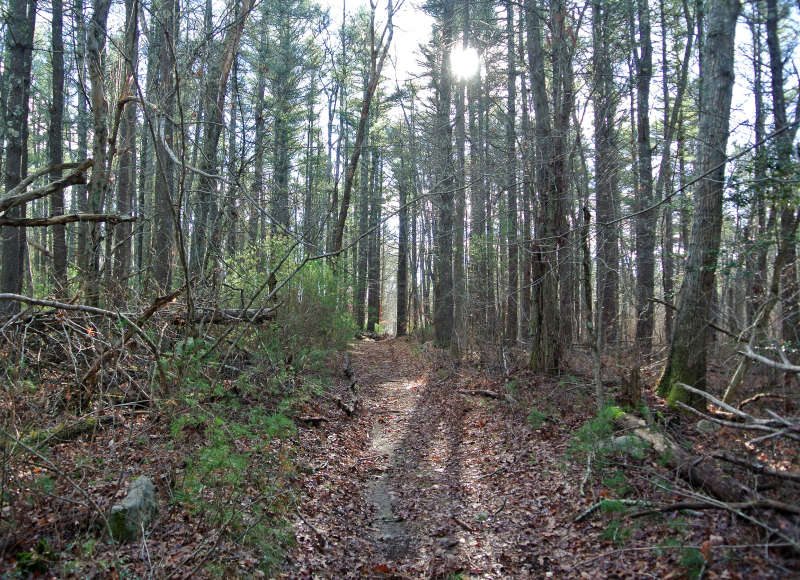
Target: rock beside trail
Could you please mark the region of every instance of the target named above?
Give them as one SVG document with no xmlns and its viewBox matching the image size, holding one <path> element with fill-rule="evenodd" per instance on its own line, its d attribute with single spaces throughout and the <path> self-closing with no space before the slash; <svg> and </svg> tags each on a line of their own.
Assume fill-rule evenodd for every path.
<svg viewBox="0 0 800 580">
<path fill-rule="evenodd" d="M 113 538 L 122 542 L 134 541 L 140 537 L 143 529 L 147 528 L 155 516 L 158 510 L 153 483 L 150 479 L 144 476 L 140 476 L 129 486 L 128 493 L 122 502 L 112 507 L 109 518 L 109 525 Z"/>
</svg>

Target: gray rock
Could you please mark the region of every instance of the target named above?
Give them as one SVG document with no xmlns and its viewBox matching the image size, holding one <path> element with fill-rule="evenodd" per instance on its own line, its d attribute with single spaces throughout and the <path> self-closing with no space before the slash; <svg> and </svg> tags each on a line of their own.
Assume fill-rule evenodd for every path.
<svg viewBox="0 0 800 580">
<path fill-rule="evenodd" d="M 152 521 L 158 511 L 158 505 L 155 498 L 154 486 L 150 479 L 144 476 L 140 476 L 130 485 L 128 493 L 121 503 L 113 506 L 109 516 L 109 525 L 113 538 L 122 542 L 127 542 L 136 540 L 141 536 L 142 532 Z"/>
<path fill-rule="evenodd" d="M 715 433 L 721 429 L 721 425 L 717 423 L 710 421 L 706 419 L 702 419 L 697 422 L 696 427 L 698 431 L 702 434 L 709 435 Z"/>
</svg>

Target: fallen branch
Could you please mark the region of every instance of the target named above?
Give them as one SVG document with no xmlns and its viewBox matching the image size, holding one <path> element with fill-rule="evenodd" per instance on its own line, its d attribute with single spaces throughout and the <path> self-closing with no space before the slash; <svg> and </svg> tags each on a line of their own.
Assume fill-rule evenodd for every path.
<svg viewBox="0 0 800 580">
<path fill-rule="evenodd" d="M 622 499 L 604 499 L 595 503 L 575 518 L 572 523 L 579 523 L 588 517 L 604 505 L 620 504 L 628 506 L 635 505 L 652 505 L 652 503 L 644 500 Z"/>
<path fill-rule="evenodd" d="M 94 214 L 82 213 L 80 214 L 71 214 L 37 218 L 11 218 L 0 216 L 0 226 L 17 227 L 46 227 L 77 222 L 104 222 L 112 224 L 135 222 L 138 218 L 134 216 L 126 216 L 114 214 Z"/>
<path fill-rule="evenodd" d="M 795 472 L 781 471 L 774 468 L 766 464 L 756 461 L 749 461 L 745 459 L 737 457 L 724 451 L 714 454 L 712 457 L 744 467 L 757 474 L 766 475 L 793 482 L 800 483 L 800 473 Z"/>
<path fill-rule="evenodd" d="M 296 512 L 301 521 L 311 530 L 319 541 L 320 549 L 324 550 L 328 543 L 324 535 L 312 524 L 305 518 L 298 509 Z"/>
<path fill-rule="evenodd" d="M 39 449 L 49 443 L 59 443 L 73 440 L 83 434 L 96 429 L 101 426 L 111 423 L 116 419 L 113 415 L 104 415 L 99 417 L 85 417 L 70 423 L 63 423 L 51 428 L 31 431 L 20 440 L 24 445 L 34 449 Z"/>
<path fill-rule="evenodd" d="M 128 317 L 122 317 L 128 325 L 125 330 L 117 348 L 109 348 L 100 355 L 92 366 L 84 375 L 81 380 L 82 384 L 87 386 L 93 384 L 97 375 L 104 363 L 120 349 L 125 348 L 135 334 L 141 337 L 151 350 L 158 368 L 159 374 L 162 381 L 162 386 L 166 384 L 166 377 L 160 362 L 160 351 L 149 336 L 139 326 L 147 321 L 158 309 L 171 302 L 185 290 L 185 285 L 168 295 L 158 297 L 148 308 L 144 310 L 135 322 L 131 321 Z"/>
<path fill-rule="evenodd" d="M 216 309 L 196 308 L 195 311 L 194 319 L 188 322 L 194 323 L 203 322 L 201 323 L 220 324 L 234 322 L 239 322 L 253 324 L 259 324 L 271 321 L 275 319 L 277 311 L 277 305 L 269 308 L 235 309 Z M 185 315 L 183 319 L 185 322 Z"/>
<path fill-rule="evenodd" d="M 500 394 L 492 391 L 480 389 L 475 389 L 471 390 L 462 390 L 456 391 L 460 394 L 477 396 L 481 396 L 494 399 L 499 399 L 503 397 Z"/>
<path fill-rule="evenodd" d="M 322 416 L 303 416 L 299 417 L 295 417 L 296 420 L 302 422 L 307 423 L 311 425 L 318 425 L 323 422 L 327 422 L 330 420 L 326 417 Z"/>
<path fill-rule="evenodd" d="M 688 510 L 724 509 L 730 511 L 737 511 L 757 508 L 766 509 L 771 509 L 797 515 L 800 515 L 800 507 L 775 500 L 764 499 L 733 503 L 717 502 L 680 502 L 643 511 L 631 514 L 632 519 L 641 516 L 672 511 Z"/>
</svg>

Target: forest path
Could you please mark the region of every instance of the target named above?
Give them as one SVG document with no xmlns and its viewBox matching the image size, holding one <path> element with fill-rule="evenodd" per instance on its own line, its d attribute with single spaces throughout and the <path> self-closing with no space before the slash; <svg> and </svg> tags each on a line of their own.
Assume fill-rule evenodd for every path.
<svg viewBox="0 0 800 580">
<path fill-rule="evenodd" d="M 575 563 L 567 549 L 577 547 L 568 537 L 570 516 L 563 503 L 575 500 L 581 472 L 563 462 L 563 453 L 568 441 L 567 431 L 555 425 L 532 431 L 521 415 L 496 399 L 459 393 L 466 388 L 502 391 L 502 384 L 487 385 L 477 372 L 458 368 L 444 355 L 425 352 L 408 338 L 375 342 L 362 340 L 351 349 L 353 375 L 358 382 L 360 409 L 355 415 L 324 422 L 322 427 L 301 429 L 301 462 L 307 462 L 309 475 L 304 478 L 295 532 L 299 544 L 290 552 L 291 569 L 285 577 L 312 578 L 368 577 L 373 578 L 432 578 L 461 573 L 461 578 L 537 577 L 549 570 L 563 570 Z"/>
</svg>

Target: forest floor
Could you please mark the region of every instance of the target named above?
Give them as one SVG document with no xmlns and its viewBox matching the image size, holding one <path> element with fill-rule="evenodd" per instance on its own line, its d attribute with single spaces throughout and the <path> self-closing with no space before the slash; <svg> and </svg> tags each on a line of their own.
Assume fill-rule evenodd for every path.
<svg viewBox="0 0 800 580">
<path fill-rule="evenodd" d="M 504 370 L 490 361 L 468 362 L 408 338 L 355 341 L 347 355 L 334 355 L 315 373 L 280 374 L 277 366 L 248 364 L 227 379 L 206 365 L 182 370 L 184 379 L 164 395 L 142 402 L 135 360 L 126 362 L 129 381 L 118 381 L 88 416 L 98 423 L 67 438 L 31 439 L 31 427 L 49 434 L 56 425 L 87 424 L 70 407 L 76 396 L 70 367 L 42 360 L 39 381 L 17 379 L 4 387 L 0 410 L 8 443 L 0 445 L 0 577 L 140 578 L 251 577 L 302 578 L 787 578 L 800 576 L 800 560 L 771 534 L 724 509 L 670 511 L 638 518 L 637 511 L 699 498 L 650 449 L 621 449 L 608 445 L 618 430 L 607 420 L 598 419 L 586 359 L 560 378 L 525 371 L 524 352 Z M 736 428 L 700 434 L 695 419 L 669 412 L 650 390 L 658 365 L 643 370 L 647 408 L 674 439 L 707 457 L 720 449 L 799 473 L 798 447 L 771 439 L 753 447 Z M 154 481 L 160 512 L 142 540 L 120 545 L 108 539 L 103 515 L 126 494 L 127 485 L 141 473 Z M 788 504 L 798 504 L 798 485 L 741 472 L 736 477 Z M 613 368 L 627 368 L 619 361 L 608 363 L 608 395 L 615 396 Z M 796 415 L 795 401 L 780 412 Z"/>
<path fill-rule="evenodd" d="M 343 417 L 301 431 L 300 460 L 308 465 L 295 527 L 296 547 L 289 552 L 292 569 L 284 577 L 313 578 L 375 577 L 380 578 L 700 578 L 788 577 L 799 572 L 798 561 L 775 555 L 765 540 L 724 512 L 699 512 L 629 519 L 625 506 L 612 502 L 577 524 L 574 519 L 599 500 L 622 497 L 663 503 L 683 495 L 669 485 L 671 477 L 648 452 L 632 458 L 623 453 L 587 464 L 585 451 L 591 437 L 575 437 L 593 416 L 592 387 L 573 376 L 560 381 L 519 372 L 512 381 L 458 363 L 434 349 L 424 349 L 409 339 L 358 342 L 352 350 L 353 375 L 357 382 L 361 408 L 353 417 Z"/>
</svg>

